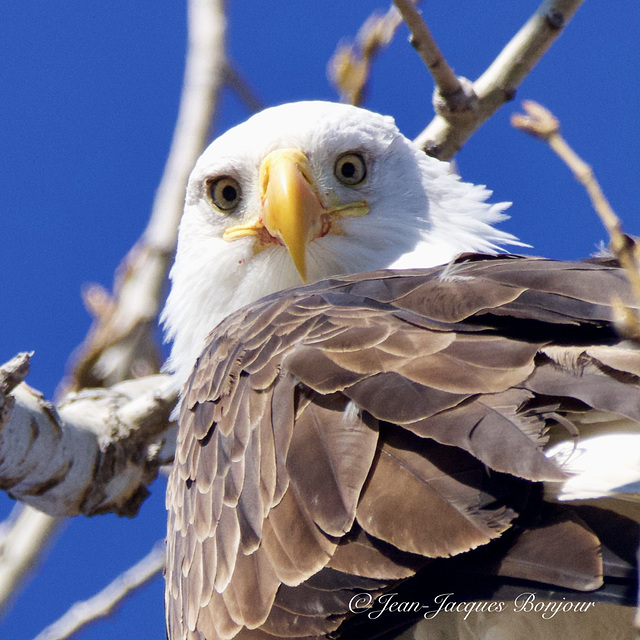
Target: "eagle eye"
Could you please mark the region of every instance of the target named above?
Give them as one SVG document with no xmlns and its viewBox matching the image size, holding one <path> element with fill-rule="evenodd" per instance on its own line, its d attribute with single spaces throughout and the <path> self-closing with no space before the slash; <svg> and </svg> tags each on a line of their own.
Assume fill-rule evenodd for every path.
<svg viewBox="0 0 640 640">
<path fill-rule="evenodd" d="M 347 186 L 356 186 L 360 184 L 365 180 L 367 173 L 367 169 L 365 161 L 362 155 L 356 152 L 347 152 L 339 157 L 335 164 L 334 170 L 334 174 L 338 181 Z"/>
<path fill-rule="evenodd" d="M 208 194 L 212 202 L 217 209 L 223 212 L 229 212 L 236 208 L 240 201 L 241 197 L 241 191 L 240 186 L 234 178 L 225 176 L 211 180 L 207 184 Z"/>
</svg>

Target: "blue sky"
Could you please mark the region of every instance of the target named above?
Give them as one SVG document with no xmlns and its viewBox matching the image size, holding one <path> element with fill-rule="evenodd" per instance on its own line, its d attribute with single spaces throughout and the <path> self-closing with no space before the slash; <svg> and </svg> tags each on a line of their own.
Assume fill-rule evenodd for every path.
<svg viewBox="0 0 640 640">
<path fill-rule="evenodd" d="M 2 157 L 0 184 L 1 362 L 22 350 L 35 350 L 29 382 L 51 398 L 70 354 L 90 326 L 79 295 L 84 284 L 96 281 L 110 288 L 115 267 L 144 227 L 168 151 L 178 106 L 186 41 L 186 10 L 182 2 L 111 0 L 107 2 L 24 0 L 0 3 L 0 146 Z M 512 129 L 507 122 L 523 98 L 535 99 L 552 109 L 562 121 L 565 137 L 590 164 L 628 232 L 638 234 L 639 187 L 638 2 L 620 0 L 614 12 L 605 0 L 589 0 L 518 92 L 517 96 L 474 136 L 457 158 L 463 178 L 493 188 L 495 200 L 513 201 L 512 219 L 503 226 L 534 246 L 532 253 L 566 260 L 588 256 L 605 236 L 580 186 L 544 145 Z M 337 99 L 326 77 L 326 63 L 340 40 L 353 36 L 374 6 L 386 11 L 387 3 L 332 0 L 316 3 L 235 1 L 229 9 L 229 49 L 234 60 L 266 106 L 299 99 Z M 158 480 L 138 517 L 130 521 L 110 516 L 71 520 L 10 612 L 0 622 L 0 637 L 25 638 L 36 634 L 77 600 L 88 598 L 145 554 L 165 530 L 164 480 Z M 497 0 L 446 2 L 439 0 L 423 5 L 429 25 L 456 72 L 475 80 L 538 4 L 534 1 L 505 4 Z M 366 107 L 392 115 L 408 137 L 415 136 L 431 120 L 431 80 L 401 30 L 392 44 L 376 61 Z M 114 616 L 83 631 L 82 638 L 164 638 L 161 579 L 156 580 L 129 600 Z M 250 115 L 235 96 L 226 91 L 216 125 L 217 134 Z M 0 520 L 8 514 L 13 503 L 1 494 Z"/>
</svg>

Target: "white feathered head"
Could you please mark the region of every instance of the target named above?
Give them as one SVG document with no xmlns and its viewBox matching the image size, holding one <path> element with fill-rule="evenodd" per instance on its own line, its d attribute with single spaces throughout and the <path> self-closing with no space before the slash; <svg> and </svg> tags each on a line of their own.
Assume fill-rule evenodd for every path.
<svg viewBox="0 0 640 640">
<path fill-rule="evenodd" d="M 337 274 L 355 273 L 390 267 L 401 268 L 427 267 L 445 263 L 463 251 L 495 252 L 504 243 L 518 244 L 514 237 L 491 226 L 505 218 L 506 203 L 489 205 L 485 201 L 491 192 L 480 186 L 465 183 L 449 172 L 449 164 L 428 157 L 400 133 L 392 119 L 354 106 L 317 101 L 293 103 L 267 109 L 217 138 L 200 157 L 189 179 L 174 268 L 171 272 L 172 287 L 163 315 L 167 338 L 174 342 L 169 365 L 182 381 L 187 377 L 211 329 L 229 313 L 270 293 Z"/>
</svg>

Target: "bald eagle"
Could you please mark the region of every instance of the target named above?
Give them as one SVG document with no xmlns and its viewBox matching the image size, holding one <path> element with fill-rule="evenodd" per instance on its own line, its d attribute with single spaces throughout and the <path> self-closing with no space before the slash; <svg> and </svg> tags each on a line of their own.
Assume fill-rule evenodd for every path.
<svg viewBox="0 0 640 640">
<path fill-rule="evenodd" d="M 316 638 L 330 634 L 364 638 L 396 633 L 419 617 L 428 637 L 486 637 L 508 624 L 511 637 L 588 637 L 631 636 L 632 588 L 640 490 L 640 351 L 618 335 L 613 324 L 612 298 L 635 305 L 623 272 L 610 261 L 568 263 L 498 254 L 504 245 L 520 245 L 516 238 L 495 228 L 508 204 L 487 204 L 488 190 L 461 181 L 441 162 L 426 156 L 399 132 L 392 119 L 347 105 L 308 101 L 268 109 L 221 136 L 203 153 L 189 180 L 170 292 L 163 318 L 172 349 L 169 366 L 183 387 L 175 464 L 167 489 L 168 524 L 165 604 L 169 639 Z M 549 617 L 566 626 L 552 631 Z"/>
</svg>

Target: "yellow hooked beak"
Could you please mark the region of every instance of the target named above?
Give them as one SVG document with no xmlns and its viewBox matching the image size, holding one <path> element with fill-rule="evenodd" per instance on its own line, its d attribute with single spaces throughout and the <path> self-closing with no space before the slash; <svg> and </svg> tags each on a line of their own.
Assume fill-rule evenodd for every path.
<svg viewBox="0 0 640 640">
<path fill-rule="evenodd" d="M 281 240 L 287 248 L 298 272 L 304 282 L 306 282 L 306 252 L 308 243 L 321 233 L 322 217 L 326 210 L 316 189 L 307 158 L 302 152 L 294 149 L 286 149 L 273 151 L 262 161 L 259 178 L 261 191 L 262 213 L 262 220 L 265 227 L 272 236 Z"/>
<path fill-rule="evenodd" d="M 228 240 L 250 235 L 255 235 L 264 240 L 264 231 L 267 231 L 271 240 L 285 245 L 303 282 L 307 282 L 307 246 L 313 240 L 330 232 L 340 232 L 330 228 L 335 218 L 347 215 L 352 216 L 366 215 L 369 211 L 367 203 L 362 201 L 334 206 L 326 205 L 314 179 L 308 159 L 305 154 L 296 149 L 278 149 L 267 155 L 260 166 L 259 175 L 261 213 L 258 219 L 252 223 L 227 229 L 223 237 Z"/>
</svg>

